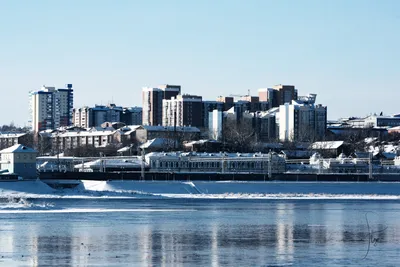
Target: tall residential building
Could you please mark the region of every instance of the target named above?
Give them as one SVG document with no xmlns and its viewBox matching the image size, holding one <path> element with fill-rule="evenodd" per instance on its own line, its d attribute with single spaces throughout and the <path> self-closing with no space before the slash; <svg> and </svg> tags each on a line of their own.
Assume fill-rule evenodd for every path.
<svg viewBox="0 0 400 267">
<path fill-rule="evenodd" d="M 163 102 L 163 126 L 188 126 L 201 127 L 203 126 L 202 113 L 202 97 L 193 95 L 178 95 L 175 99 L 175 96 L 168 100 L 164 99 Z"/>
<path fill-rule="evenodd" d="M 287 103 L 279 106 L 279 139 L 282 141 L 310 141 L 321 140 L 325 135 L 327 123 L 327 108 L 326 106 L 310 104 L 302 102 L 291 101 L 293 102 L 291 104 Z"/>
<path fill-rule="evenodd" d="M 91 118 L 91 108 L 87 107 L 89 106 L 83 106 L 85 107 L 77 108 L 73 108 L 73 125 L 84 128 L 87 128 L 92 127 L 90 122 Z"/>
<path fill-rule="evenodd" d="M 297 91 L 293 85 L 280 85 L 273 86 L 273 89 L 277 91 L 277 97 L 278 105 L 283 105 L 286 103 L 291 103 L 292 100 L 297 100 Z"/>
<path fill-rule="evenodd" d="M 225 104 L 221 102 L 217 101 L 202 101 L 202 127 L 205 129 L 203 130 L 210 129 L 209 126 L 210 112 L 212 112 L 215 110 L 222 111 L 220 112 L 224 111 Z"/>
<path fill-rule="evenodd" d="M 30 102 L 30 115 L 31 119 L 30 121 L 31 129 L 35 132 L 50 129 L 54 129 L 65 126 L 68 126 L 72 124 L 73 98 L 73 93 L 72 84 L 67 84 L 65 89 L 57 89 L 54 87 L 43 86 L 40 90 L 29 92 Z"/>
<path fill-rule="evenodd" d="M 142 125 L 142 107 L 130 107 L 128 108 L 124 108 L 123 111 L 121 119 L 121 122 L 125 123 L 127 125 Z"/>
<path fill-rule="evenodd" d="M 269 108 L 276 107 L 280 107 L 278 106 L 283 105 L 286 103 L 291 103 L 292 100 L 297 100 L 297 89 L 295 89 L 295 86 L 291 85 L 277 85 L 272 88 L 262 88 L 258 90 L 259 100 L 261 102 L 268 102 L 269 104 Z"/>
<path fill-rule="evenodd" d="M 156 126 L 162 124 L 163 114 L 163 100 L 168 100 L 180 94 L 181 90 L 181 85 L 171 85 L 165 84 L 167 85 L 161 85 L 156 88 L 146 87 L 142 88 L 142 117 L 143 115 L 142 121 L 143 125 L 152 125 Z"/>
<path fill-rule="evenodd" d="M 110 104 L 106 106 L 102 105 L 95 105 L 95 107 L 90 107 L 74 108 L 73 111 L 74 125 L 85 128 L 94 127 L 98 127 L 105 122 L 122 122 L 123 112 L 123 108 L 114 104 Z"/>
<path fill-rule="evenodd" d="M 218 97 L 217 98 L 217 102 L 219 102 L 223 103 L 224 107 L 223 108 L 224 111 L 228 110 L 232 107 L 234 106 L 234 97 L 230 97 L 220 96 Z"/>
<path fill-rule="evenodd" d="M 218 140 L 222 139 L 223 130 L 223 126 L 224 112 L 220 110 L 216 109 L 212 110 L 214 111 L 209 112 L 209 117 L 208 121 L 209 125 L 208 124 L 209 134 L 209 138 L 216 140 Z"/>
</svg>

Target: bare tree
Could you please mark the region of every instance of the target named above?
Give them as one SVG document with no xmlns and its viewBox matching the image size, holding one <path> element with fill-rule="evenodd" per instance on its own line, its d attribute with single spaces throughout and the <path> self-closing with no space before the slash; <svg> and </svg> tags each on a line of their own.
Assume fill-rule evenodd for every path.
<svg viewBox="0 0 400 267">
<path fill-rule="evenodd" d="M 229 151 L 236 152 L 254 152 L 255 148 L 257 147 L 257 143 L 256 136 L 251 123 L 251 120 L 243 119 L 237 122 L 233 120 L 228 119 L 224 121 L 223 126 L 222 140 L 224 148 Z"/>
</svg>

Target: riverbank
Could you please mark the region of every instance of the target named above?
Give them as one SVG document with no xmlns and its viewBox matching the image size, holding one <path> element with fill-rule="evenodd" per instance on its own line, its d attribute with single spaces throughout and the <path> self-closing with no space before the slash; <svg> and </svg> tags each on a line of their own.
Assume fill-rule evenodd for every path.
<svg viewBox="0 0 400 267">
<path fill-rule="evenodd" d="M 284 182 L 280 181 L 256 182 L 232 181 L 124 181 L 101 181 L 73 180 L 74 187 L 68 186 L 63 188 L 60 183 L 65 185 L 68 181 L 49 180 L 45 181 L 35 180 L 37 181 L 14 181 L 0 183 L 0 199 L 21 198 L 154 198 L 191 198 L 268 199 L 391 199 L 400 200 L 400 183 L 394 182 L 378 182 L 374 183 L 368 182 Z"/>
</svg>

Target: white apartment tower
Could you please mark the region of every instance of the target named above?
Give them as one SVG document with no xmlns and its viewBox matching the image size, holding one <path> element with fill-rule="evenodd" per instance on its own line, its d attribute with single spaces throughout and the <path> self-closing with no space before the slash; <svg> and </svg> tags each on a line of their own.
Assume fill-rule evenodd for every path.
<svg viewBox="0 0 400 267">
<path fill-rule="evenodd" d="M 30 115 L 31 119 L 30 121 L 31 129 L 35 132 L 50 129 L 55 129 L 64 126 L 68 126 L 72 124 L 73 96 L 72 84 L 67 84 L 65 89 L 57 89 L 54 87 L 43 86 L 40 90 L 29 92 L 30 102 Z"/>
<path fill-rule="evenodd" d="M 310 141 L 321 140 L 325 135 L 327 120 L 327 106 L 316 105 L 305 102 L 297 101 L 293 100 L 291 103 L 287 103 L 279 106 L 279 116 L 278 120 L 279 124 L 279 139 L 282 141 Z"/>
</svg>

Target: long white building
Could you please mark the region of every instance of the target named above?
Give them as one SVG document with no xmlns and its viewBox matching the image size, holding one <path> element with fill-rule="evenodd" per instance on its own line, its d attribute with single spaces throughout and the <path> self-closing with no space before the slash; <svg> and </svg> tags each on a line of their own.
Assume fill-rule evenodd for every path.
<svg viewBox="0 0 400 267">
<path fill-rule="evenodd" d="M 49 129 L 54 129 L 65 126 L 68 126 L 72 124 L 73 96 L 72 84 L 67 84 L 65 89 L 57 89 L 54 87 L 50 87 L 44 86 L 39 90 L 29 92 L 30 102 L 30 121 L 31 129 L 35 132 L 37 132 Z"/>
</svg>

